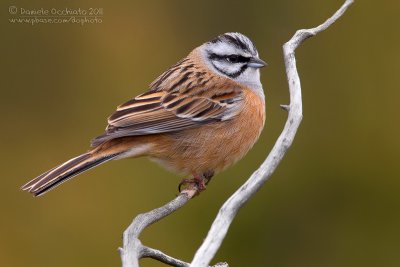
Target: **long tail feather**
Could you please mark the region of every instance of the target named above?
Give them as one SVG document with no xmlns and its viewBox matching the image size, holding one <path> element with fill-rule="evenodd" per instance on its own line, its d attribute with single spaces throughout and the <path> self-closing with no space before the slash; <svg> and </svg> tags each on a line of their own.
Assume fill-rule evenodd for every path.
<svg viewBox="0 0 400 267">
<path fill-rule="evenodd" d="M 35 196 L 39 196 L 53 189 L 59 185 L 79 174 L 92 168 L 96 166 L 112 159 L 119 155 L 120 153 L 105 155 L 94 154 L 90 152 L 88 152 L 72 159 L 44 173 L 22 186 L 21 189 L 27 191 L 31 193 Z"/>
</svg>

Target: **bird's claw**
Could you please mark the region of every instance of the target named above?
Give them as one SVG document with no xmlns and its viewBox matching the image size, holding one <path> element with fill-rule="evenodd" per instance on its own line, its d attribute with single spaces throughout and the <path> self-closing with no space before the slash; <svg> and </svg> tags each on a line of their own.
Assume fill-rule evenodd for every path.
<svg viewBox="0 0 400 267">
<path fill-rule="evenodd" d="M 192 177 L 194 178 L 188 179 L 184 179 L 179 183 L 178 188 L 179 192 L 181 192 L 184 190 L 191 190 L 196 191 L 195 195 L 199 195 L 200 193 L 206 189 L 206 185 L 208 181 L 202 177 L 196 176 Z"/>
</svg>

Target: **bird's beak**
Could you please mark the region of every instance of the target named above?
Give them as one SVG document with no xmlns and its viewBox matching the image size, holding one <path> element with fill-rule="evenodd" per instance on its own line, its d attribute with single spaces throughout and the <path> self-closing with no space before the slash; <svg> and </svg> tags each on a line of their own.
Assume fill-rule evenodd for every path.
<svg viewBox="0 0 400 267">
<path fill-rule="evenodd" d="M 247 65 L 250 67 L 255 68 L 261 68 L 268 65 L 266 62 L 258 58 L 254 57 L 252 57 L 248 63 Z"/>
</svg>

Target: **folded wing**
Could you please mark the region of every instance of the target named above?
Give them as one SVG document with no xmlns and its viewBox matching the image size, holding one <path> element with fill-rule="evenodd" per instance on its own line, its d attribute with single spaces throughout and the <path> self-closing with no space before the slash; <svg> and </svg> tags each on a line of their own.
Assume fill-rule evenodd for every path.
<svg viewBox="0 0 400 267">
<path fill-rule="evenodd" d="M 197 127 L 205 124 L 212 123 L 233 118 L 241 110 L 242 94 L 242 89 L 233 87 L 229 88 L 223 86 L 220 88 L 207 88 L 207 90 L 200 88 L 194 88 L 183 93 L 174 91 L 149 91 L 136 97 L 121 105 L 117 109 L 108 119 L 108 125 L 104 134 L 97 137 L 92 141 L 91 145 L 96 146 L 109 140 L 121 137 L 153 134 L 173 132 Z"/>
</svg>

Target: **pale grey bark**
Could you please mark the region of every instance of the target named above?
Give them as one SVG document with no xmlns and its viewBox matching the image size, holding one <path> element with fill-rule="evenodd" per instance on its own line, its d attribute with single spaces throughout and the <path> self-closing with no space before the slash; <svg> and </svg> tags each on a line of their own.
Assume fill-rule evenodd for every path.
<svg viewBox="0 0 400 267">
<path fill-rule="evenodd" d="M 119 248 L 123 267 L 140 267 L 138 262 L 140 258 L 153 256 L 159 260 L 162 258 L 166 260 L 160 260 L 163 262 L 173 266 L 189 266 L 187 265 L 182 265 L 182 262 L 166 255 L 159 251 L 152 250 L 144 246 L 143 246 L 138 237 L 145 228 L 154 223 L 167 216 L 181 207 L 188 202 L 195 192 L 191 191 L 184 191 L 173 200 L 161 207 L 145 213 L 137 215 L 129 227 L 124 231 L 123 238 L 123 248 Z M 161 255 L 165 255 L 165 258 Z"/>
<path fill-rule="evenodd" d="M 129 227 L 125 230 L 123 238 L 123 248 L 120 248 L 122 263 L 123 267 L 139 267 L 138 259 L 146 257 L 150 257 L 172 266 L 185 267 L 207 267 L 218 250 L 232 222 L 240 208 L 258 191 L 273 173 L 292 143 L 302 119 L 302 100 L 300 79 L 297 71 L 295 55 L 295 50 L 307 39 L 325 30 L 344 14 L 347 9 L 353 2 L 353 0 L 346 0 L 340 9 L 331 17 L 322 24 L 312 29 L 308 29 L 298 30 L 295 34 L 283 47 L 284 58 L 290 95 L 290 104 L 280 106 L 284 109 L 288 111 L 288 117 L 283 130 L 267 158 L 261 165 L 251 176 L 224 204 L 221 208 L 209 231 L 207 236 L 203 243 L 197 251 L 191 264 L 187 263 L 169 256 L 160 251 L 142 245 L 139 239 L 139 236 L 143 230 L 151 224 L 167 216 L 181 207 L 189 201 L 194 195 L 196 191 L 192 189 L 183 192 L 170 202 L 163 206 L 147 213 L 141 214 L 137 216 Z M 219 263 L 214 267 L 228 267 L 228 263 Z"/>
</svg>

